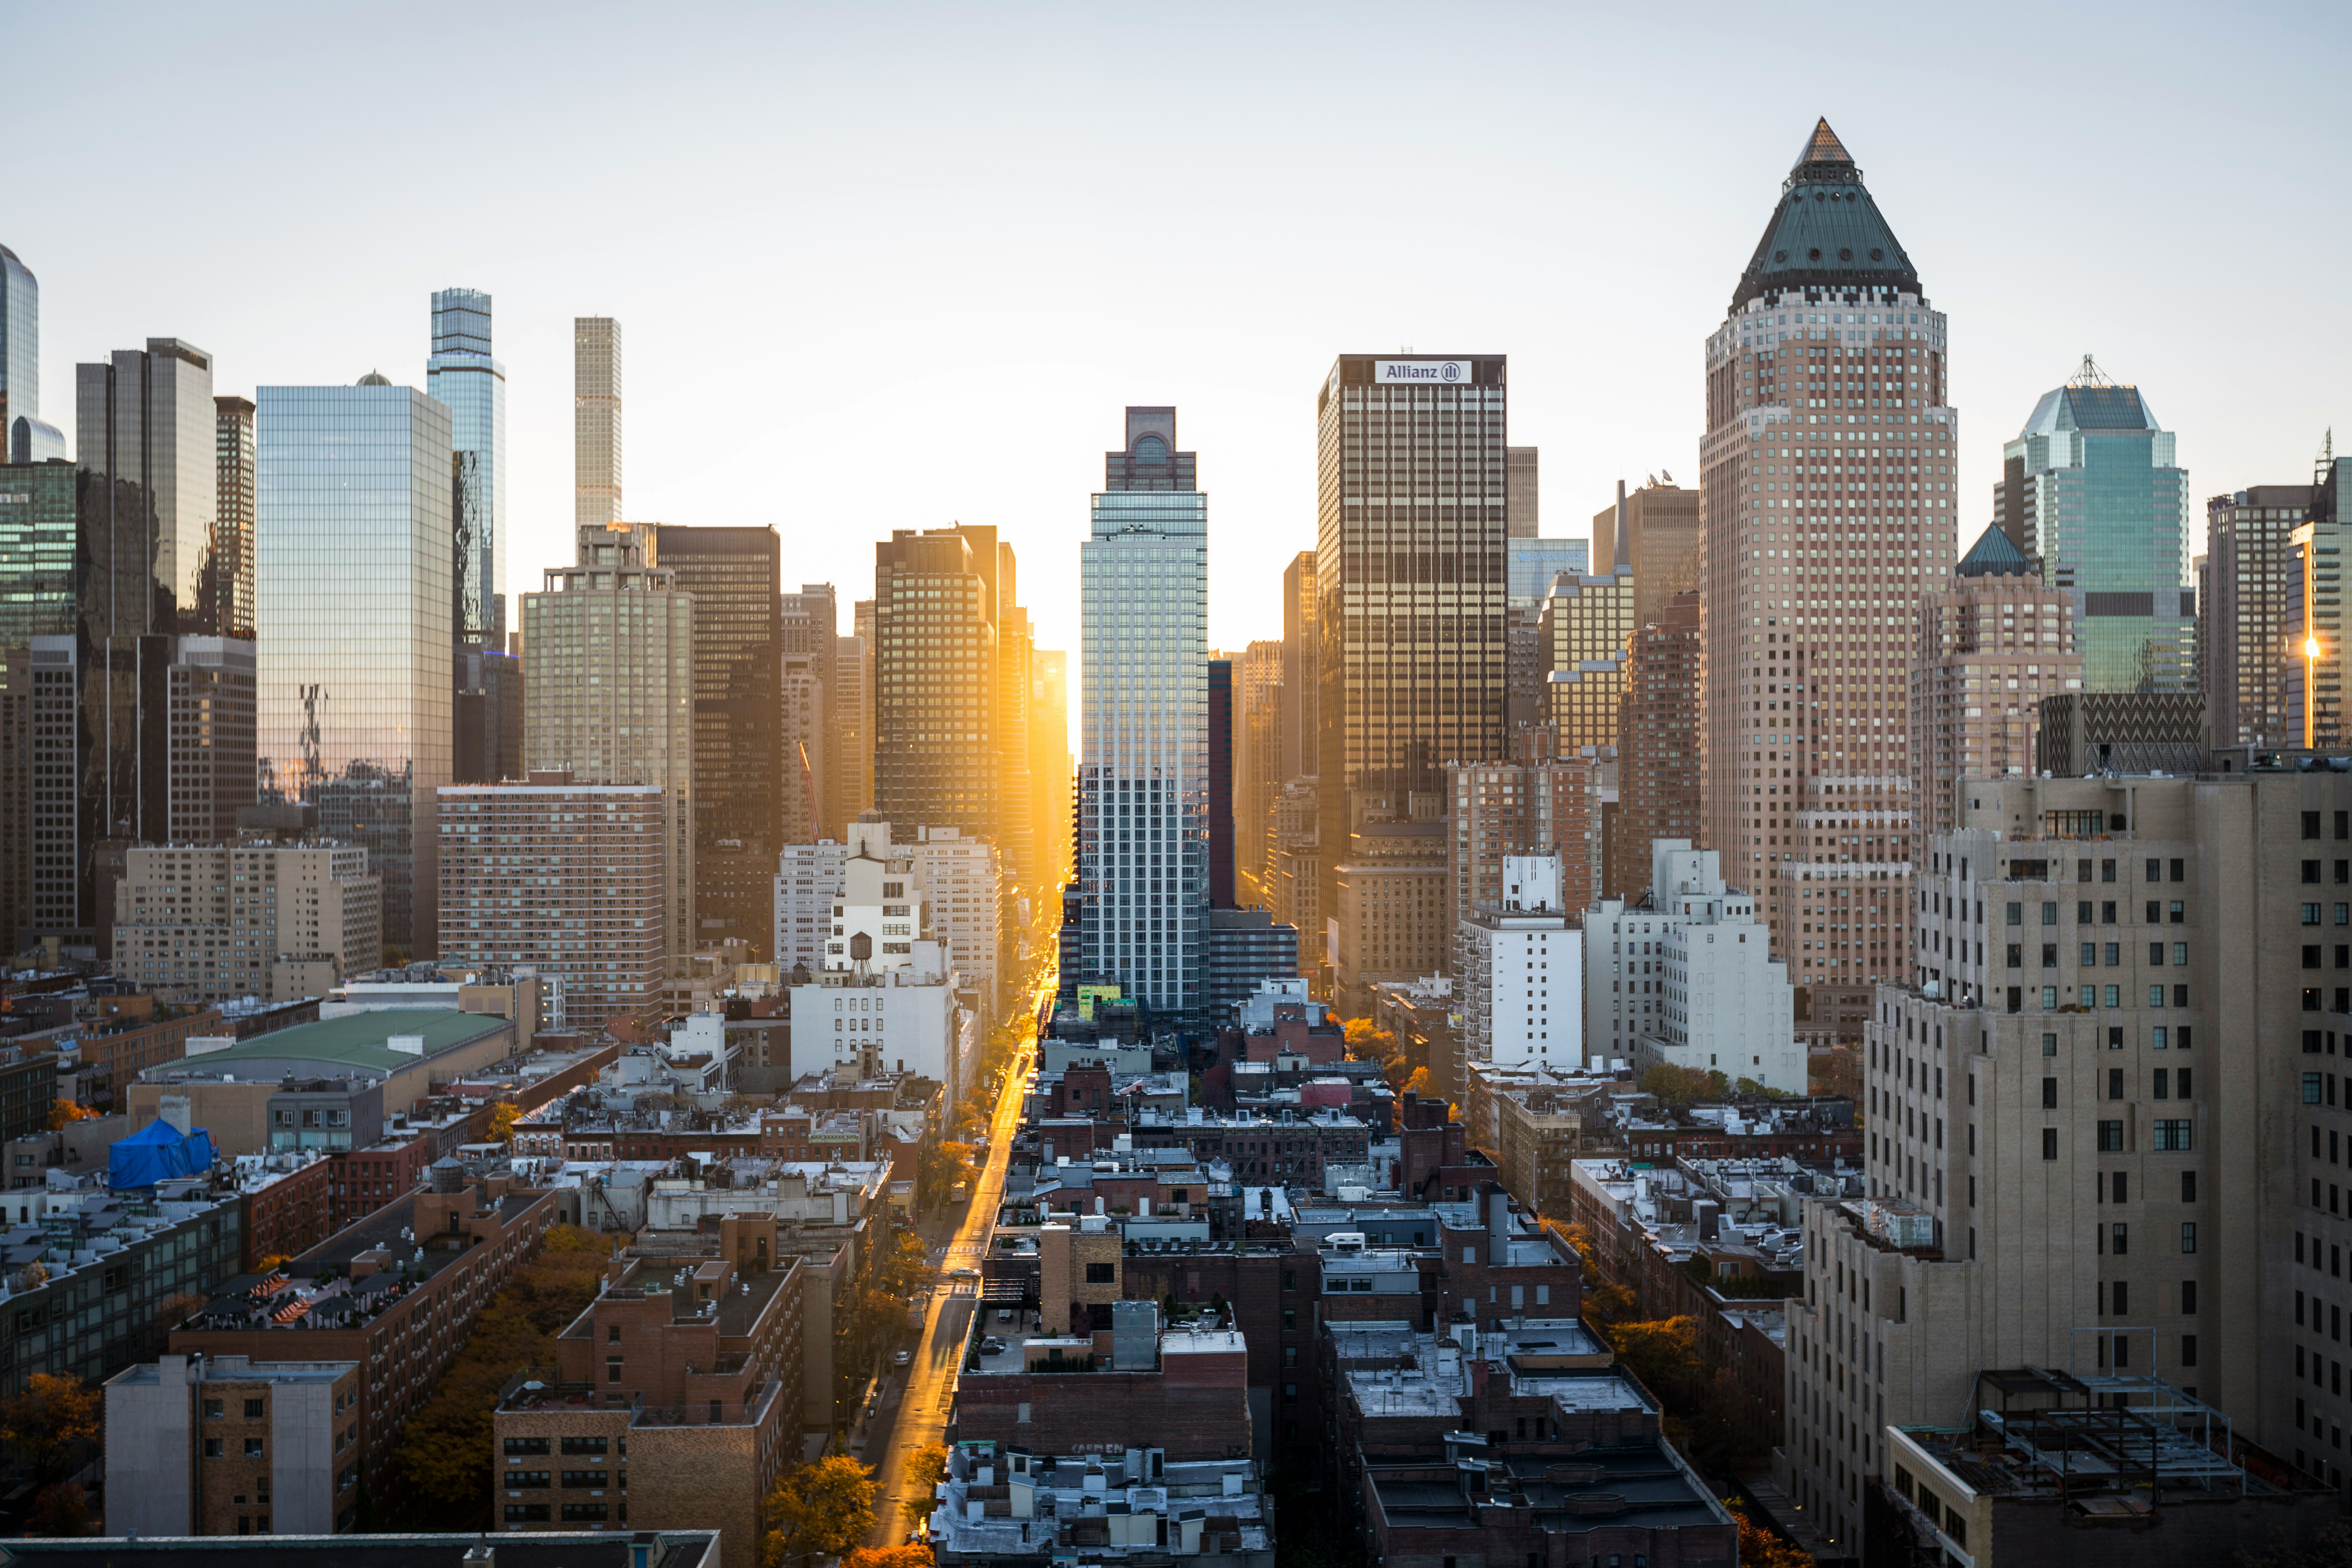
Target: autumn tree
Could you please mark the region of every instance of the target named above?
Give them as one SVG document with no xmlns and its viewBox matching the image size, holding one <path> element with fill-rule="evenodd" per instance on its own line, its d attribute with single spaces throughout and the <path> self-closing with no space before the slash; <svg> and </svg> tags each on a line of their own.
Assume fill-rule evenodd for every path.
<svg viewBox="0 0 2352 1568">
<path fill-rule="evenodd" d="M 520 1104 L 509 1100 L 499 1101 L 492 1105 L 486 1142 L 503 1144 L 511 1142 L 513 1126 L 523 1113 Z"/>
<path fill-rule="evenodd" d="M 81 1443 L 97 1441 L 102 1427 L 102 1394 L 73 1374 L 34 1373 L 22 1392 L 0 1401 L 0 1446 L 44 1487 L 59 1481 L 71 1471 L 77 1448 Z"/>
<path fill-rule="evenodd" d="M 885 1295 L 903 1300 L 911 1297 L 928 1280 L 931 1272 L 927 1247 L 923 1239 L 913 1232 L 902 1232 L 877 1250 L 874 1279 L 876 1288 Z"/>
<path fill-rule="evenodd" d="M 555 1361 L 554 1338 L 593 1301 L 604 1273 L 604 1242 L 593 1233 L 561 1225 L 548 1230 L 537 1257 L 521 1268 L 477 1316 L 466 1342 L 443 1374 L 423 1408 L 404 1426 L 394 1458 L 413 1495 L 412 1522 L 439 1530 L 488 1527 L 493 1463 L 492 1419 L 501 1389 L 520 1369 Z"/>
<path fill-rule="evenodd" d="M 947 1140 L 936 1140 L 921 1152 L 919 1163 L 919 1175 L 925 1196 L 932 1200 L 943 1197 L 951 1184 L 957 1181 L 976 1182 L 971 1144 Z"/>
<path fill-rule="evenodd" d="M 1812 1556 L 1790 1543 L 1785 1538 L 1758 1523 L 1749 1514 L 1744 1502 L 1736 1499 L 1723 1499 L 1722 1502 L 1737 1521 L 1738 1535 L 1738 1562 L 1742 1568 L 1812 1568 Z"/>
<path fill-rule="evenodd" d="M 943 1444 L 930 1443 L 919 1447 L 907 1459 L 907 1474 L 910 1494 L 902 1506 L 905 1521 L 911 1529 L 921 1530 L 937 1508 L 936 1488 L 947 1476 L 948 1450 Z"/>
<path fill-rule="evenodd" d="M 50 1131 L 58 1131 L 70 1122 L 95 1117 L 97 1112 L 70 1100 L 60 1098 L 53 1101 L 47 1122 Z"/>
<path fill-rule="evenodd" d="M 1612 1331 L 1618 1357 L 1667 1407 L 1677 1412 L 1686 1411 L 1695 1403 L 1706 1371 L 1700 1359 L 1696 1319 L 1685 1315 L 1664 1320 L 1617 1323 Z"/>
<path fill-rule="evenodd" d="M 1414 1068 L 1403 1086 L 1403 1092 L 1417 1096 L 1430 1096 L 1432 1092 L 1432 1076 L 1428 1067 L 1424 1066 Z"/>
<path fill-rule="evenodd" d="M 932 1568 L 935 1559 L 931 1548 L 919 1544 L 908 1543 L 886 1547 L 859 1547 L 841 1558 L 839 1568 Z M 932 1504 L 928 1496 L 924 1500 L 927 1507 Z"/>
<path fill-rule="evenodd" d="M 842 1554 L 859 1545 L 874 1528 L 877 1485 L 874 1469 L 846 1454 L 834 1454 L 784 1471 L 766 1500 L 765 1515 L 769 1521 L 764 1557 L 768 1568 L 782 1568 L 802 1556 Z"/>
<path fill-rule="evenodd" d="M 1640 1088 L 1668 1106 L 1679 1106 L 1707 1098 L 1714 1092 L 1710 1079 L 1712 1075 L 1702 1069 L 1661 1063 L 1647 1069 L 1641 1077 Z"/>
<path fill-rule="evenodd" d="M 87 1491 L 79 1483 L 64 1482 L 44 1488 L 37 1494 L 25 1521 L 26 1534 L 36 1537 L 69 1537 L 90 1533 Z"/>
</svg>

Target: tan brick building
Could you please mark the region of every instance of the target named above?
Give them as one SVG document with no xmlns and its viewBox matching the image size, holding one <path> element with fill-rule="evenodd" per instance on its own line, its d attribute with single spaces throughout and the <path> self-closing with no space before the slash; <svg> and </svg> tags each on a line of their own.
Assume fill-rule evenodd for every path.
<svg viewBox="0 0 2352 1568">
<path fill-rule="evenodd" d="M 774 1257 L 775 1216 L 765 1213 L 721 1216 L 706 1234 L 680 1246 L 626 1249 L 614 1259 L 605 1289 L 557 1340 L 557 1365 L 526 1370 L 504 1390 L 495 1421 L 499 1519 L 508 1531 L 625 1527 L 634 1531 L 715 1526 L 721 1531 L 724 1568 L 756 1568 L 761 1561 L 763 1500 L 780 1469 L 798 1459 L 803 1408 L 803 1266 L 800 1258 Z"/>
<path fill-rule="evenodd" d="M 149 1536 L 325 1534 L 333 1532 L 351 1500 L 334 1483 L 350 1445 L 345 1417 L 358 1404 L 361 1367 L 349 1361 L 255 1363 L 241 1355 L 209 1357 L 171 1354 L 120 1373 L 105 1384 L 107 1466 L 119 1483 L 110 1489 L 106 1522 L 115 1534 Z"/>
</svg>

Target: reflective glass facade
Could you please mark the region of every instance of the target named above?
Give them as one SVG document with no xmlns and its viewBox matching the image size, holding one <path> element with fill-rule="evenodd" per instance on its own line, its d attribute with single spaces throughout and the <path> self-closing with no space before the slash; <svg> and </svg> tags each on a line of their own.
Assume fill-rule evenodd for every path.
<svg viewBox="0 0 2352 1568">
<path fill-rule="evenodd" d="M 1083 673 L 1075 973 L 1065 972 L 1062 984 L 1116 982 L 1153 1013 L 1198 1016 L 1203 1007 L 1208 868 L 1207 500 L 1193 485 L 1193 454 L 1176 452 L 1173 408 L 1129 408 L 1126 450 L 1108 455 L 1108 476 L 1114 488 L 1093 497 L 1090 538 L 1081 545 Z"/>
<path fill-rule="evenodd" d="M 2136 388 L 2109 383 L 2086 363 L 2084 375 L 2042 396 L 2021 433 L 2004 446 L 2004 479 L 1996 492 L 1997 510 L 2018 519 L 2020 547 L 2040 560 L 2044 581 L 2073 595 L 2084 691 L 2184 691 L 2196 689 L 2194 592 L 2189 577 L 2189 476 L 2175 463 L 2175 437 L 2159 427 Z"/>
<path fill-rule="evenodd" d="M 383 881 L 383 942 L 416 959 L 437 952 L 435 791 L 451 776 L 452 625 L 451 420 L 447 408 L 421 392 L 370 378 L 374 385 L 259 388 L 257 415 L 258 776 L 262 799 L 316 803 L 322 835 L 362 846 Z"/>
<path fill-rule="evenodd" d="M 433 294 L 433 353 L 427 363 L 425 391 L 450 411 L 453 453 L 451 509 L 457 562 L 454 616 L 457 638 L 464 646 L 503 650 L 506 641 L 505 563 L 505 376 L 502 364 L 491 355 L 491 296 L 477 289 L 451 289 Z"/>
<path fill-rule="evenodd" d="M 231 395 L 215 395 L 216 541 L 220 557 L 215 618 L 231 630 L 225 634 L 248 639 L 254 636 L 254 555 L 256 459 L 255 405 L 248 399 Z"/>
<path fill-rule="evenodd" d="M 143 351 L 117 351 L 106 362 L 77 365 L 77 460 L 83 469 L 104 482 L 103 491 L 86 498 L 111 547 L 91 568 L 119 574 L 119 586 L 109 595 L 110 633 L 227 635 L 235 591 L 224 574 L 235 567 L 217 540 L 215 409 L 210 355 L 176 339 L 150 338 Z M 152 592 L 144 605 L 129 586 L 133 572 L 148 576 Z"/>
<path fill-rule="evenodd" d="M 41 463 L 0 468 L 0 648 L 26 647 L 33 637 L 71 635 L 77 619 L 78 599 L 75 574 L 79 483 L 75 467 L 63 463 Z"/>
<path fill-rule="evenodd" d="M 38 367 L 38 289 L 36 279 L 13 252 L 0 245 L 0 437 L 13 432 L 18 417 L 38 420 L 40 414 Z"/>
</svg>

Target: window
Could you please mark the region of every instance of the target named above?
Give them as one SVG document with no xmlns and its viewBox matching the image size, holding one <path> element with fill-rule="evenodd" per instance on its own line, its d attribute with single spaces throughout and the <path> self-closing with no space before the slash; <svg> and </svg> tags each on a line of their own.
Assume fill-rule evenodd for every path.
<svg viewBox="0 0 2352 1568">
<path fill-rule="evenodd" d="M 218 1419 L 224 1417 L 224 1405 L 222 1401 L 217 1399 L 207 1399 L 203 1402 L 203 1415 L 207 1419 Z"/>
<path fill-rule="evenodd" d="M 2058 904 L 2053 900 L 2046 900 L 2042 902 L 2041 922 L 2044 927 L 2055 926 L 2058 922 Z M 2315 872 L 2316 862 L 2308 862 L 2308 866 L 2314 868 L 2315 874 L 2306 879 L 2316 880 Z"/>
<path fill-rule="evenodd" d="M 624 1359 L 616 1357 L 611 1357 L 606 1360 L 608 1384 L 619 1384 L 623 1377 Z"/>
<path fill-rule="evenodd" d="M 1086 1265 L 1086 1282 L 1091 1284 L 1107 1284 L 1115 1282 L 1116 1265 L 1107 1262 L 1090 1262 Z"/>
<path fill-rule="evenodd" d="M 2179 1364 L 2186 1368 L 2197 1366 L 2197 1335 L 2185 1334 L 2180 1337 Z"/>
<path fill-rule="evenodd" d="M 2127 1224 L 2117 1222 L 2111 1225 L 2111 1251 L 2116 1256 L 2126 1256 L 2128 1252 Z"/>
<path fill-rule="evenodd" d="M 244 1453 L 246 1458 L 260 1458 L 265 1456 L 265 1439 L 258 1437 L 248 1437 L 244 1440 Z"/>
<path fill-rule="evenodd" d="M 589 1503 L 566 1503 L 562 1505 L 561 1517 L 565 1522 L 603 1522 L 608 1519 L 608 1507 L 604 1502 Z"/>
<path fill-rule="evenodd" d="M 562 1484 L 565 1489 L 603 1489 L 607 1486 L 608 1471 L 599 1470 L 564 1470 L 562 1474 Z"/>
<path fill-rule="evenodd" d="M 265 1401 L 259 1398 L 248 1398 L 244 1401 L 244 1415 L 247 1419 L 256 1419 L 263 1417 L 265 1413 Z"/>
<path fill-rule="evenodd" d="M 2197 1281 L 2187 1280 L 2180 1283 L 2180 1314 L 2185 1315 L 2196 1315 L 2198 1310 L 2197 1299 Z"/>
<path fill-rule="evenodd" d="M 2155 1148 L 2159 1152 L 2189 1152 L 2191 1148 L 2191 1120 L 2187 1118 L 2158 1119 L 2154 1123 Z"/>
<path fill-rule="evenodd" d="M 2119 1120 L 2102 1120 L 2097 1124 L 2097 1149 L 2103 1152 L 2118 1152 L 2123 1151 L 2124 1143 L 2123 1132 L 2124 1123 Z"/>
<path fill-rule="evenodd" d="M 2106 1098 L 2112 1100 L 2122 1100 L 2125 1097 L 2125 1069 L 2118 1068 L 2108 1069 Z"/>
<path fill-rule="evenodd" d="M 607 1439 L 603 1436 L 564 1436 L 562 1440 L 562 1452 L 567 1455 L 588 1454 L 603 1455 L 607 1451 Z M 538 1452 L 546 1453 L 545 1439 L 535 1439 L 540 1445 Z"/>
<path fill-rule="evenodd" d="M 550 1440 L 544 1436 L 530 1437 L 509 1437 L 504 1440 L 504 1452 L 509 1456 L 544 1455 L 550 1452 Z M 567 1445 L 572 1439 L 566 1439 Z"/>
<path fill-rule="evenodd" d="M 2044 1033 L 2042 1037 L 2042 1055 L 2045 1058 L 2055 1058 L 2057 1054 L 2057 1036 L 2053 1033 Z"/>
<path fill-rule="evenodd" d="M 2193 1203 L 2197 1201 L 2197 1184 L 2196 1173 L 2192 1171 L 2184 1171 L 2180 1173 L 2180 1201 L 2187 1203 Z"/>
<path fill-rule="evenodd" d="M 207 1438 L 204 1440 L 203 1453 L 205 1458 L 224 1458 L 224 1440 L 219 1438 Z"/>
<path fill-rule="evenodd" d="M 2058 1105 L 2058 1079 L 2054 1077 L 2044 1077 L 2042 1080 L 2042 1104 L 2044 1109 L 2056 1109 Z"/>
<path fill-rule="evenodd" d="M 2322 924 L 2323 905 L 2315 902 L 2306 902 L 2300 905 L 2301 918 L 2300 923 L 2306 926 L 2317 926 Z"/>
<path fill-rule="evenodd" d="M 506 1474 L 504 1485 L 507 1489 L 548 1489 L 551 1486 L 551 1472 L 543 1470 L 510 1470 Z"/>
<path fill-rule="evenodd" d="M 551 1519 L 551 1511 L 548 1504 L 506 1504 L 504 1510 L 505 1521 L 509 1523 L 546 1522 Z"/>
<path fill-rule="evenodd" d="M 2193 1255 L 2197 1249 L 2197 1227 L 2195 1222 L 2183 1222 L 2180 1226 L 2180 1252 L 2185 1255 Z"/>
<path fill-rule="evenodd" d="M 2058 1130 L 2054 1128 L 2043 1128 L 2042 1131 L 2042 1158 L 2046 1161 L 2055 1161 L 2058 1157 L 2059 1142 L 2058 1137 Z"/>
</svg>

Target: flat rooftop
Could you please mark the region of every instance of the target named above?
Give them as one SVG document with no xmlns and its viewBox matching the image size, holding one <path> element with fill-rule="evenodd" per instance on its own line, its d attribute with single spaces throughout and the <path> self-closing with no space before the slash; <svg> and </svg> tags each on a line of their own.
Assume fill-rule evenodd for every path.
<svg viewBox="0 0 2352 1568">
<path fill-rule="evenodd" d="M 351 1328 L 362 1326 L 379 1300 L 397 1298 L 404 1271 L 419 1285 L 466 1257 L 469 1247 L 430 1245 L 451 1233 L 418 1238 L 413 1229 L 416 1193 L 392 1203 L 293 1260 L 280 1275 L 240 1274 L 225 1282 L 190 1326 L 200 1330 L 273 1328 Z M 544 1194 L 511 1194 L 500 1200 L 497 1210 L 501 1226 L 512 1224 Z M 380 1248 L 390 1254 L 387 1267 L 355 1282 L 350 1277 L 351 1264 L 360 1254 Z M 331 1271 L 334 1277 L 319 1284 L 320 1275 Z M 282 1281 L 275 1290 L 268 1288 L 272 1279 Z"/>
<path fill-rule="evenodd" d="M 1587 1448 L 1564 1460 L 1528 1455 L 1488 1462 L 1507 1468 L 1515 1489 L 1526 1495 L 1537 1528 L 1572 1533 L 1629 1528 L 1659 1529 L 1729 1524 L 1729 1517 L 1670 1455 L 1661 1441 Z M 1374 1460 L 1366 1468 L 1384 1514 L 1418 1530 L 1458 1530 L 1471 1535 L 1483 1528 L 1457 1482 L 1407 1479 L 1393 1473 L 1402 1466 Z M 1434 1455 L 1412 1466 L 1423 1473 L 1439 1458 Z"/>
<path fill-rule="evenodd" d="M 393 1009 L 372 1011 L 295 1025 L 255 1037 L 227 1049 L 179 1059 L 148 1070 L 152 1082 L 174 1070 L 208 1075 L 239 1071 L 241 1065 L 267 1065 L 269 1078 L 299 1066 L 387 1075 L 442 1053 L 514 1028 L 511 1021 L 500 1016 L 435 1008 Z M 390 1049 L 384 1042 L 396 1035 L 423 1037 L 423 1057 Z"/>
</svg>

